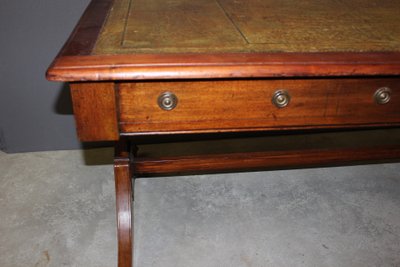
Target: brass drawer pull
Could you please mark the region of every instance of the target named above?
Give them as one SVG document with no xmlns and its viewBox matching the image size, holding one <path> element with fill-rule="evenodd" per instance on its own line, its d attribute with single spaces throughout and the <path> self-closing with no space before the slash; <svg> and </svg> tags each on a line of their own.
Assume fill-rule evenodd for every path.
<svg viewBox="0 0 400 267">
<path fill-rule="evenodd" d="M 272 98 L 272 102 L 275 106 L 279 108 L 283 108 L 287 106 L 290 102 L 291 98 L 288 92 L 284 90 L 277 90 L 274 94 Z"/>
<path fill-rule="evenodd" d="M 387 87 L 384 87 L 377 89 L 374 95 L 375 102 L 378 104 L 386 104 L 390 101 L 391 97 L 391 89 Z"/>
<path fill-rule="evenodd" d="M 158 98 L 158 104 L 160 108 L 164 110 L 169 111 L 173 109 L 177 106 L 178 100 L 178 99 L 175 94 L 174 94 L 170 92 L 163 92 Z"/>
</svg>

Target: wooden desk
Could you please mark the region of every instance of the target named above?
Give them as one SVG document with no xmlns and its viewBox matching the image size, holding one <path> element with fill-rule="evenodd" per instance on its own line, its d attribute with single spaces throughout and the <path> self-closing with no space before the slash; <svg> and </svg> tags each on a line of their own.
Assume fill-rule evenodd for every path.
<svg viewBox="0 0 400 267">
<path fill-rule="evenodd" d="M 400 2 L 392 0 L 314 0 L 310 1 L 236 0 L 176 0 L 172 1 L 156 0 L 93 0 L 84 14 L 73 33 L 47 72 L 48 80 L 70 82 L 78 135 L 82 141 L 116 141 L 115 173 L 116 185 L 119 251 L 119 266 L 132 266 L 132 177 L 141 174 L 158 174 L 185 171 L 213 171 L 245 169 L 264 167 L 287 167 L 337 163 L 368 159 L 397 158 L 400 154 L 400 147 L 380 147 L 356 149 L 306 149 L 281 152 L 268 151 L 264 152 L 158 158 L 154 159 L 136 158 L 136 142 L 143 136 L 155 137 L 175 135 L 179 138 L 193 135 L 247 132 L 263 132 L 326 129 L 352 129 L 400 126 Z"/>
</svg>

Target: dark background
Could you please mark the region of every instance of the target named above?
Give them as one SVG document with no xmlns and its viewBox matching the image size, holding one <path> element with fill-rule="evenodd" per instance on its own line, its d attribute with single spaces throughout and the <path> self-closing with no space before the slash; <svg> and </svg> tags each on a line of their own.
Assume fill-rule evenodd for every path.
<svg viewBox="0 0 400 267">
<path fill-rule="evenodd" d="M 70 149 L 81 148 L 81 144 L 77 139 L 74 126 L 74 122 L 69 94 L 67 86 L 61 83 L 50 82 L 45 79 L 45 71 L 66 40 L 89 2 L 89 0 L 0 0 L 0 149 L 7 152 L 19 152 L 49 150 Z"/>
</svg>

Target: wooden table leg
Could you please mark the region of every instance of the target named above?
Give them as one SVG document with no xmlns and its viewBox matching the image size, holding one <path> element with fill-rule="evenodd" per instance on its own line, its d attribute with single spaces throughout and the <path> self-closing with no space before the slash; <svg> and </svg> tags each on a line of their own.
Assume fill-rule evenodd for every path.
<svg viewBox="0 0 400 267">
<path fill-rule="evenodd" d="M 115 147 L 114 169 L 116 192 L 117 231 L 118 243 L 118 267 L 132 267 L 133 253 L 132 248 L 133 250 L 133 196 L 132 181 L 133 177 L 132 158 L 129 147 L 129 143 L 126 141 L 120 141 Z"/>
</svg>

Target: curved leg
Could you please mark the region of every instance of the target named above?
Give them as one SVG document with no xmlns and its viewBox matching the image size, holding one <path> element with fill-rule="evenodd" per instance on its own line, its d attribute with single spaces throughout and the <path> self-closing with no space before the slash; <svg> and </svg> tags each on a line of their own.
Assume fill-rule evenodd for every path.
<svg viewBox="0 0 400 267">
<path fill-rule="evenodd" d="M 132 267 L 133 254 L 132 250 L 133 246 L 133 210 L 132 203 L 133 199 L 132 180 L 133 176 L 131 160 L 128 144 L 126 143 L 119 143 L 116 147 L 116 155 L 114 161 L 114 169 L 116 193 L 117 230 L 118 242 L 118 267 Z"/>
</svg>

